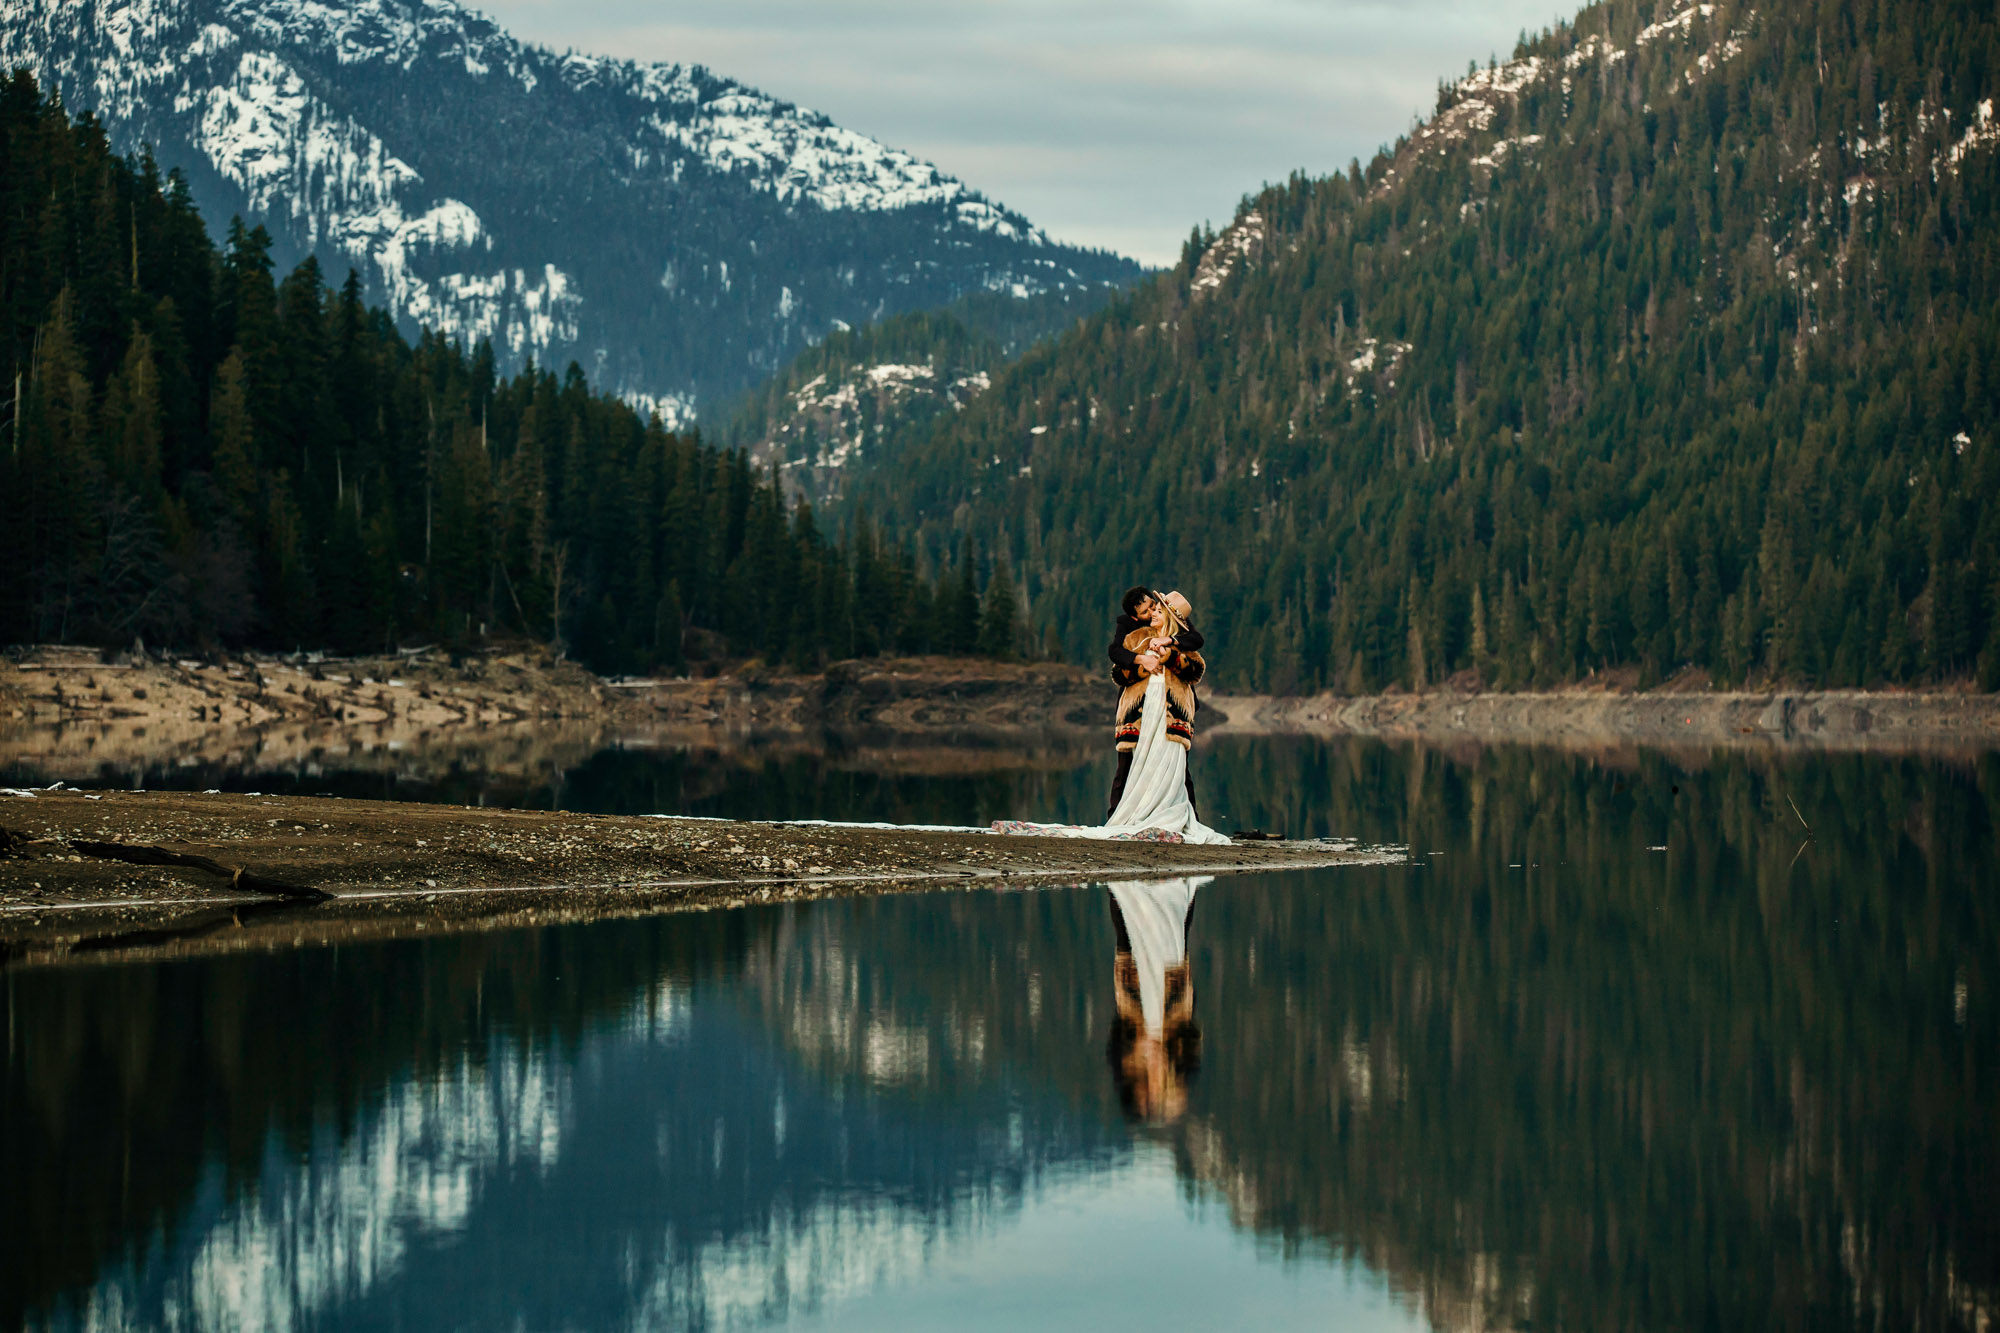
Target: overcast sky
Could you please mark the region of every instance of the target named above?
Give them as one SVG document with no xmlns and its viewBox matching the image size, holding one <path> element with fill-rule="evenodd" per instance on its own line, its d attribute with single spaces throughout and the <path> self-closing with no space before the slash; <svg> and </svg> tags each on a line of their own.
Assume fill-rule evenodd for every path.
<svg viewBox="0 0 2000 1333">
<path fill-rule="evenodd" d="M 1298 168 L 1323 175 L 1391 140 L 1433 107 L 1438 78 L 1465 72 L 1468 60 L 1508 56 L 1521 29 L 1538 30 L 1576 5 L 1550 0 L 906 0 L 471 0 L 519 37 L 553 47 L 641 59 L 698 63 L 778 97 L 825 112 L 838 123 L 923 156 L 1066 241 L 1110 248 L 1154 264 L 1171 263 L 1192 224 L 1227 221 L 1243 195 Z"/>
</svg>

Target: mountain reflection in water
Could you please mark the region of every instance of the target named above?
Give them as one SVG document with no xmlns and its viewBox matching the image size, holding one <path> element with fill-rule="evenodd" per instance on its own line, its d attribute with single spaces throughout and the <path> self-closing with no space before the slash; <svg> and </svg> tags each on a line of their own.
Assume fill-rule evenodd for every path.
<svg viewBox="0 0 2000 1333">
<path fill-rule="evenodd" d="M 958 1317 L 1059 1327 L 1147 1313 L 1274 1325 L 1352 1317 L 1448 1327 L 1986 1327 L 2000 1299 L 2000 931 L 1991 868 L 2000 765 L 1873 759 L 1608 763 L 1514 750 L 1452 756 L 1374 746 L 1320 755 L 1326 819 L 1344 832 L 1411 843 L 1411 866 L 1023 892 L 950 892 L 179 962 L 10 972 L 1 1160 L 9 1185 L 0 1320 L 51 1326 L 711 1327 L 825 1320 L 872 1328 Z"/>
</svg>

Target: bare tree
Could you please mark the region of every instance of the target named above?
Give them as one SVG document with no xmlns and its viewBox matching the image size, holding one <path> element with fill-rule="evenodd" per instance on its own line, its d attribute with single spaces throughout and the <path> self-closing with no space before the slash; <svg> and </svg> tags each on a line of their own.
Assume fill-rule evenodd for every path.
<svg viewBox="0 0 2000 1333">
<path fill-rule="evenodd" d="M 563 606 L 569 553 L 568 542 L 557 542 L 550 547 L 549 556 L 552 609 L 551 641 L 559 661 L 567 654 L 562 629 Z"/>
</svg>

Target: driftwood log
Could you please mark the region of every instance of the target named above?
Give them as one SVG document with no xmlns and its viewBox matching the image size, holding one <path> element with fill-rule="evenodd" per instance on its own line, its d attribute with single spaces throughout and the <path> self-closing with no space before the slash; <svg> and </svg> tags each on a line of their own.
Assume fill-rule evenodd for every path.
<svg viewBox="0 0 2000 1333">
<path fill-rule="evenodd" d="M 333 896 L 320 889 L 286 883 L 261 876 L 246 868 L 229 866 L 208 857 L 148 845 L 75 839 L 35 839 L 17 830 L 0 827 L 0 857 L 29 858 L 66 853 L 124 863 L 191 869 L 226 879 L 231 889 L 295 901 L 312 902 L 325 901 Z"/>
</svg>

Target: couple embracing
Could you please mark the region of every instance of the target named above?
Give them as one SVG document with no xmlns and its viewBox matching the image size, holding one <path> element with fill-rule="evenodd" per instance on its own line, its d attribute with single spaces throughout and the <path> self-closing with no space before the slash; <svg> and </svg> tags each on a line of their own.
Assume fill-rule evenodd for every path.
<svg viewBox="0 0 2000 1333">
<path fill-rule="evenodd" d="M 1195 688 L 1205 672 L 1204 637 L 1194 626 L 1191 604 L 1179 591 L 1160 593 L 1141 586 L 1126 591 L 1109 649 L 1113 681 L 1119 688 L 1115 728 L 1118 765 L 1108 805 L 1107 832 L 1158 830 L 1192 843 L 1227 843 L 1229 839 L 1198 821 L 1188 762 L 1197 703 Z"/>
<path fill-rule="evenodd" d="M 1204 674 L 1203 636 L 1192 627 L 1192 607 L 1179 592 L 1162 593 L 1136 586 L 1125 594 L 1109 651 L 1113 679 L 1119 689 L 1115 726 L 1118 765 L 1104 826 L 1057 825 L 1018 820 L 994 821 L 995 832 L 1061 837 L 1222 844 L 1231 839 L 1198 821 L 1188 763 L 1197 703 L 1195 687 Z"/>
</svg>

